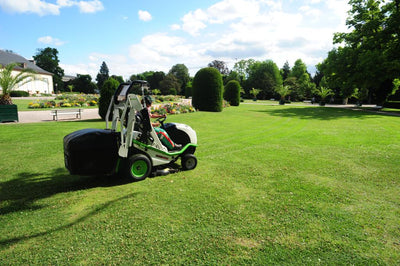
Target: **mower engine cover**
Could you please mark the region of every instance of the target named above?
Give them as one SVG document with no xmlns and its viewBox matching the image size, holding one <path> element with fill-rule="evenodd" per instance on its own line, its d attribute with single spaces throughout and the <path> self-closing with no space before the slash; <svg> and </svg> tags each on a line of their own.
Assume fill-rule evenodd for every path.
<svg viewBox="0 0 400 266">
<path fill-rule="evenodd" d="M 118 159 L 119 137 L 118 133 L 110 130 L 96 129 L 83 129 L 70 133 L 64 137 L 64 153 L 65 165 L 71 174 L 85 175 L 108 174 L 112 174 L 115 170 Z"/>
</svg>

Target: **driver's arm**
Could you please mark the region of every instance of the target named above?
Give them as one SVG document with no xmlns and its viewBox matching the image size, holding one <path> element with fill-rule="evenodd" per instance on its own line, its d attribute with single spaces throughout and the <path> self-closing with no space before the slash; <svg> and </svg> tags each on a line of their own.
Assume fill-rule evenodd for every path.
<svg viewBox="0 0 400 266">
<path fill-rule="evenodd" d="M 150 117 L 153 118 L 165 118 L 166 116 L 167 115 L 154 114 L 150 114 Z"/>
</svg>

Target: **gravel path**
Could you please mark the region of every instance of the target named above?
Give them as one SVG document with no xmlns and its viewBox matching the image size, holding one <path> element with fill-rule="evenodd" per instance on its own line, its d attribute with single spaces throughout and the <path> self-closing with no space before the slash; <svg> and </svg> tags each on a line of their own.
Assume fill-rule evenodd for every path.
<svg viewBox="0 0 400 266">
<path fill-rule="evenodd" d="M 18 114 L 19 119 L 19 123 L 25 123 L 44 122 L 48 122 L 53 121 L 53 117 L 51 114 L 51 109 L 48 109 L 44 111 L 19 111 Z M 101 119 L 98 113 L 98 109 L 94 109 L 83 109 L 81 120 L 97 119 Z M 59 116 L 58 121 L 73 121 L 80 120 L 75 118 L 75 115 L 62 115 L 64 116 Z"/>
</svg>

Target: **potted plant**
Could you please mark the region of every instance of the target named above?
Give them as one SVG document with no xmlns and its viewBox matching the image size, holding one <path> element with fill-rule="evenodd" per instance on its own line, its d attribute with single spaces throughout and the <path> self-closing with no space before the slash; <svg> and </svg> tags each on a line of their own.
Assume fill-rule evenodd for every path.
<svg viewBox="0 0 400 266">
<path fill-rule="evenodd" d="M 252 88 L 249 92 L 253 97 L 253 101 L 257 101 L 257 95 L 259 94 L 260 90 L 258 89 Z"/>
<path fill-rule="evenodd" d="M 10 63 L 4 67 L 0 72 L 0 86 L 2 90 L 2 94 L 0 98 L 0 122 L 13 121 L 18 121 L 18 115 L 17 106 L 13 104 L 10 93 L 17 85 L 21 86 L 31 81 L 31 79 L 34 79 L 34 71 L 30 69 L 22 69 L 17 75 L 13 75 L 12 72 L 17 65 L 16 63 Z"/>
<path fill-rule="evenodd" d="M 363 105 L 362 104 L 363 100 L 365 100 L 368 96 L 368 90 L 364 88 L 363 89 L 359 89 L 357 87 L 354 92 L 351 96 L 352 97 L 356 99 L 357 99 L 356 107 L 357 106 L 359 107 Z"/>
<path fill-rule="evenodd" d="M 290 90 L 289 86 L 285 86 L 281 85 L 282 86 L 278 86 L 275 90 L 275 92 L 279 94 L 281 98 L 280 99 L 279 103 L 280 105 L 284 105 L 285 103 L 285 97 L 290 94 L 291 90 Z"/>
<path fill-rule="evenodd" d="M 321 86 L 320 88 L 315 90 L 316 94 L 320 96 L 321 98 L 319 105 L 321 106 L 325 106 L 325 101 L 326 97 L 327 97 L 333 94 L 333 91 L 330 89 L 326 87 Z"/>
</svg>

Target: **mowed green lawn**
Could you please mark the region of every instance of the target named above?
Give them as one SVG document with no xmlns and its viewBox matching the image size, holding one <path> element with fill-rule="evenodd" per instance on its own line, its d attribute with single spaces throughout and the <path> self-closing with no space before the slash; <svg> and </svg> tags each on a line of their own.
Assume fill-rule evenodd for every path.
<svg viewBox="0 0 400 266">
<path fill-rule="evenodd" d="M 333 108 L 259 105 L 243 104 L 239 107 L 230 107 L 219 113 L 201 112 L 171 116 L 167 120 L 189 124 L 197 131 L 199 146 L 196 152 L 199 164 L 195 170 L 147 179 L 141 182 L 131 183 L 119 178 L 70 176 L 64 167 L 63 150 L 63 137 L 70 132 L 84 128 L 105 128 L 104 122 L 94 121 L 60 122 L 0 125 L 0 264 L 260 264 L 357 264 L 400 264 L 400 117 Z"/>
</svg>

